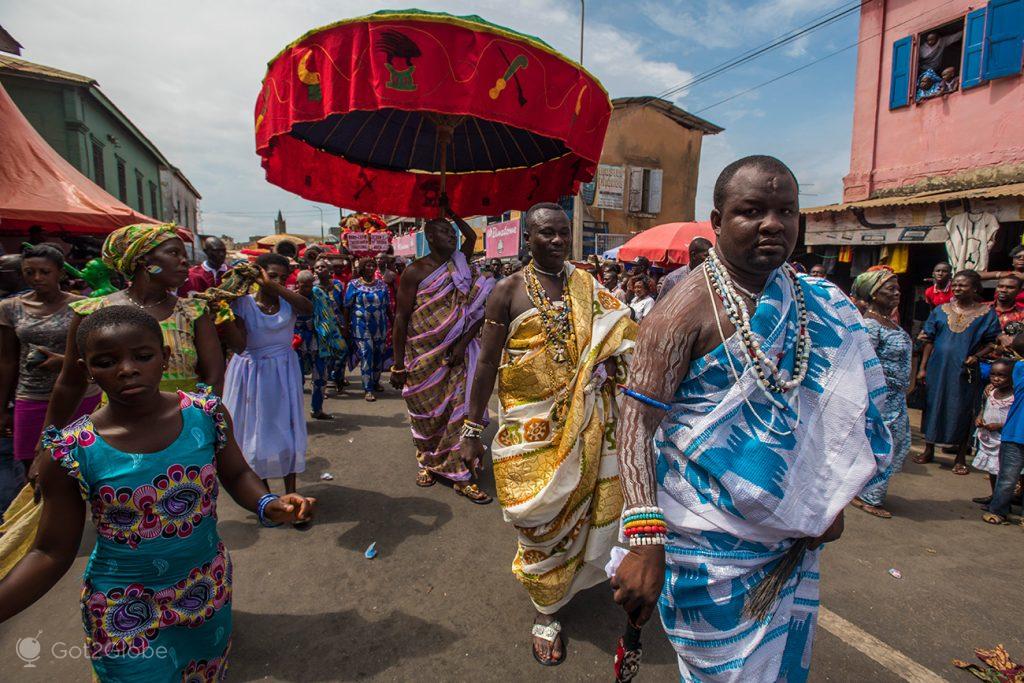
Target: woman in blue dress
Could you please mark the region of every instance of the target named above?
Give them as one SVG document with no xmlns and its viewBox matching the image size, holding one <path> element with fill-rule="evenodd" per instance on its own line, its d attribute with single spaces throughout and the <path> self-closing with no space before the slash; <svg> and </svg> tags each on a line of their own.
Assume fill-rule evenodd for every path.
<svg viewBox="0 0 1024 683">
<path fill-rule="evenodd" d="M 901 470 L 911 444 L 911 435 L 906 396 L 910 384 L 912 345 L 910 335 L 890 319 L 890 313 L 899 306 L 900 292 L 897 276 L 890 271 L 880 270 L 863 273 L 855 279 L 851 292 L 854 297 L 868 304 L 864 314 L 864 324 L 883 371 L 886 382 L 886 395 L 882 417 L 892 436 L 893 452 L 892 464 L 882 479 L 868 484 L 852 502 L 855 507 L 880 518 L 891 518 L 892 514 L 883 505 L 891 477 Z"/>
<path fill-rule="evenodd" d="M 236 317 L 234 329 L 229 330 L 228 342 L 235 354 L 229 363 L 226 375 L 224 403 L 238 427 L 242 450 L 250 466 L 265 483 L 272 478 L 283 478 L 286 493 L 296 492 L 296 474 L 304 471 L 307 436 L 306 422 L 303 414 L 302 375 L 298 357 L 291 347 L 297 315 L 312 315 L 313 307 L 311 300 L 284 286 L 291 269 L 287 260 L 279 254 L 264 254 L 256 261 L 262 272 L 257 294 L 241 296 L 231 304 Z"/>
<path fill-rule="evenodd" d="M 1001 330 L 998 317 L 989 305 L 981 300 L 981 278 L 976 271 L 965 270 L 955 274 L 951 286 L 953 301 L 933 309 L 919 337 L 924 344 L 917 380 L 926 384 L 927 398 L 922 427 L 926 443 L 923 452 L 912 459 L 918 464 L 933 462 L 935 444 L 949 444 L 957 448 L 953 471 L 957 475 L 968 475 L 966 457 L 972 425 L 978 410 L 984 385 L 978 371 L 978 358 L 989 354 Z"/>
<path fill-rule="evenodd" d="M 388 331 L 391 320 L 389 287 L 383 280 L 375 279 L 376 263 L 373 258 L 362 258 L 357 265 L 358 278 L 349 281 L 345 296 L 345 307 L 348 314 L 350 332 L 358 350 L 365 399 L 372 402 L 376 400 L 374 392 L 381 390 L 380 377 L 383 369 Z"/>
<path fill-rule="evenodd" d="M 82 320 L 75 337 L 87 371 L 108 397 L 109 404 L 61 429 L 48 427 L 44 441 L 54 457 L 41 466 L 42 518 L 33 548 L 0 583 L 0 622 L 21 612 L 52 588 L 76 559 L 88 503 L 98 538 L 85 570 L 81 604 L 87 651 L 98 681 L 169 681 L 222 680 L 231 643 L 232 568 L 216 526 L 218 481 L 241 506 L 255 513 L 266 526 L 309 519 L 316 501 L 293 494 L 279 497 L 269 493 L 246 463 L 235 440 L 229 415 L 209 391 L 168 393 L 160 390 L 161 377 L 169 358 L 158 322 L 137 306 L 109 306 Z"/>
</svg>

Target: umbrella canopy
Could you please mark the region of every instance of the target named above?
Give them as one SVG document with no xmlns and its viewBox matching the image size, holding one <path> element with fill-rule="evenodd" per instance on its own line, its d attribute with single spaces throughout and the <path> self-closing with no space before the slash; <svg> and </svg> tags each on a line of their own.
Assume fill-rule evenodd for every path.
<svg viewBox="0 0 1024 683">
<path fill-rule="evenodd" d="M 40 225 L 52 233 L 104 235 L 128 224 L 159 222 L 134 210 L 109 194 L 82 174 L 54 150 L 38 133 L 19 110 L 4 88 L 0 86 L 0 213 L 4 232 L 26 230 L 33 225 Z"/>
<path fill-rule="evenodd" d="M 617 255 L 619 261 L 631 262 L 642 255 L 652 262 L 676 265 L 687 265 L 689 258 L 688 249 L 692 240 L 697 237 L 703 237 L 715 243 L 716 237 L 710 222 L 675 222 L 656 226 L 642 232 L 621 246 Z"/>
<path fill-rule="evenodd" d="M 593 76 L 537 38 L 515 32 L 475 17 L 407 10 L 385 11 L 316 29 L 290 45 L 270 62 L 255 108 L 256 148 L 269 181 L 308 199 L 359 210 L 420 217 L 438 216 L 440 193 L 446 193 L 452 210 L 463 215 L 491 215 L 572 194 L 595 174 L 612 108 L 605 90 Z"/>
</svg>

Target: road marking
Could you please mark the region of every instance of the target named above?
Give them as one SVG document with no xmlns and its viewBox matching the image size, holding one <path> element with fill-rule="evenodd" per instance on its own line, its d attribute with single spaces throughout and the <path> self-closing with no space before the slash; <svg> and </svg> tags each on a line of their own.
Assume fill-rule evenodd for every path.
<svg viewBox="0 0 1024 683">
<path fill-rule="evenodd" d="M 819 609 L 818 622 L 824 629 L 903 679 L 912 683 L 933 683 L 945 681 L 942 677 L 871 635 L 823 606 Z"/>
</svg>

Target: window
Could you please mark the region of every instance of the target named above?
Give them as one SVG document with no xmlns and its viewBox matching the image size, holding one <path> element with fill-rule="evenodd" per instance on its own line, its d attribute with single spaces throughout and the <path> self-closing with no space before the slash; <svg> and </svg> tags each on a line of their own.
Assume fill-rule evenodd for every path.
<svg viewBox="0 0 1024 683">
<path fill-rule="evenodd" d="M 661 210 L 662 181 L 663 173 L 661 169 L 629 167 L 629 200 L 628 209 L 630 213 L 649 214 L 658 214 Z"/>
<path fill-rule="evenodd" d="M 158 219 L 162 217 L 158 202 L 157 185 L 151 181 L 149 183 L 149 190 L 150 204 L 152 216 Z"/>
<path fill-rule="evenodd" d="M 121 201 L 127 203 L 127 190 L 126 167 L 125 161 L 115 155 L 117 167 L 118 196 Z"/>
<path fill-rule="evenodd" d="M 143 185 L 143 174 L 137 170 L 135 174 L 136 178 L 136 189 L 138 206 L 139 212 L 145 213 L 145 209 Z"/>
<path fill-rule="evenodd" d="M 92 148 L 93 179 L 102 188 L 106 189 L 105 182 L 105 172 L 104 165 L 103 144 L 94 138 L 91 140 Z"/>
<path fill-rule="evenodd" d="M 1024 0 L 991 0 L 987 5 L 974 10 L 956 20 L 927 30 L 915 36 L 908 36 L 893 42 L 889 109 L 907 106 L 912 100 L 917 102 L 979 86 L 988 81 L 1020 74 L 1024 55 Z"/>
<path fill-rule="evenodd" d="M 959 89 L 964 40 L 964 18 L 923 32 L 917 36 L 917 66 L 915 84 L 915 100 L 920 101 L 952 92 Z"/>
</svg>

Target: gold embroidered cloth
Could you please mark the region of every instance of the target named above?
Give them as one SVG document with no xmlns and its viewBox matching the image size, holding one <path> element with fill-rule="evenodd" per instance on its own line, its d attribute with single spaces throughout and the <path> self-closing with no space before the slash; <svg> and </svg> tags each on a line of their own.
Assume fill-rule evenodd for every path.
<svg viewBox="0 0 1024 683">
<path fill-rule="evenodd" d="M 497 495 L 505 517 L 518 531 L 518 551 L 513 563 L 513 574 L 524 584 L 539 612 L 554 613 L 577 592 L 604 580 L 603 567 L 616 540 L 623 501 L 619 482 L 614 435 L 617 415 L 615 383 L 624 381 L 637 330 L 627 308 L 584 271 L 570 268 L 565 296 L 570 298 L 576 345 L 569 349 L 570 361 L 557 364 L 547 349 L 540 314 L 533 308 L 512 321 L 499 372 L 499 428 L 492 446 Z M 604 362 L 615 358 L 615 376 L 607 376 Z"/>
</svg>

